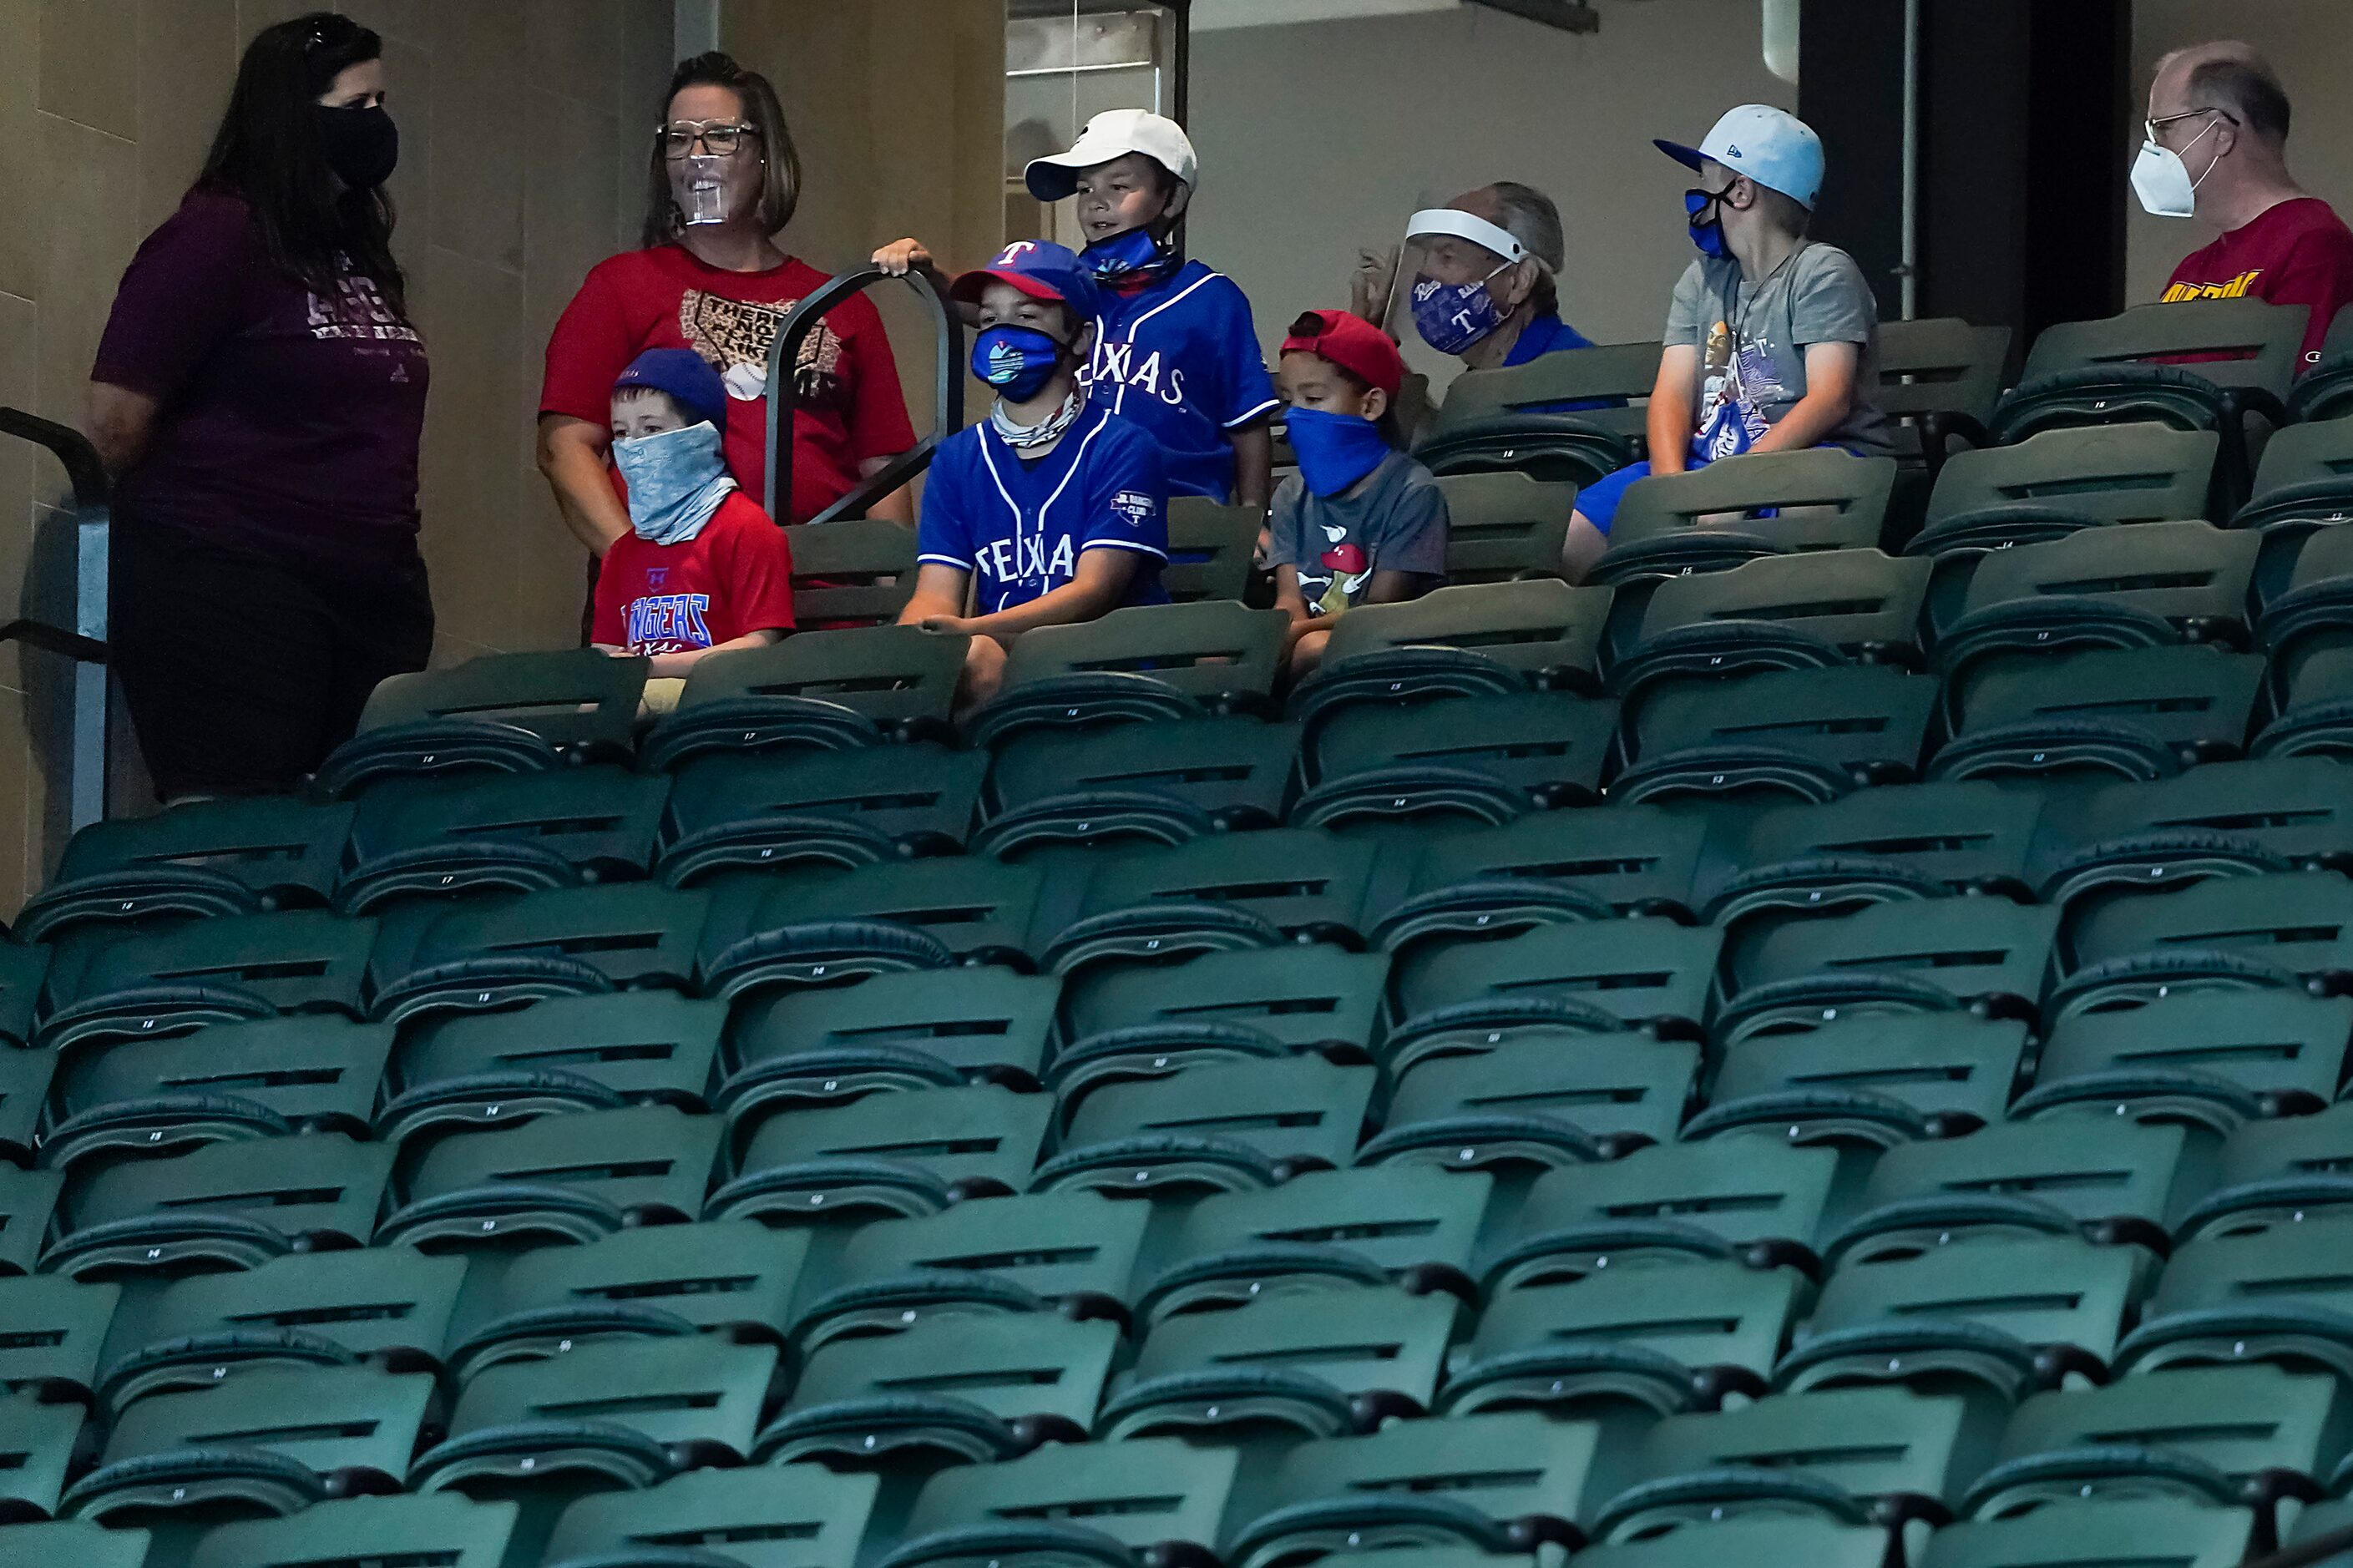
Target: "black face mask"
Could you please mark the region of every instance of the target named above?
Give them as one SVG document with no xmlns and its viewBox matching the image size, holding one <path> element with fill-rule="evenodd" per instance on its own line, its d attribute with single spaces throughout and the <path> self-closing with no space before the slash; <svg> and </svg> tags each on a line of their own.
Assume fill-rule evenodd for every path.
<svg viewBox="0 0 2353 1568">
<path fill-rule="evenodd" d="M 332 107 L 314 106 L 314 121 L 327 163 L 343 184 L 353 190 L 371 190 L 380 185 L 392 174 L 398 160 L 398 133 L 395 122 L 382 107 Z"/>
</svg>

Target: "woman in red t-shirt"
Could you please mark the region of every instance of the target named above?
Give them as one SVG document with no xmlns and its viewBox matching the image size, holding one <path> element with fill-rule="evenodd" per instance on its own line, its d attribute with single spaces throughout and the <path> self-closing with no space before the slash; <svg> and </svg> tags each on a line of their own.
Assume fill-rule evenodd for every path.
<svg viewBox="0 0 2353 1568">
<path fill-rule="evenodd" d="M 777 330 L 792 307 L 827 278 L 774 243 L 796 209 L 802 177 L 798 156 L 771 83 L 715 51 L 683 62 L 674 73 L 649 156 L 649 208 L 640 247 L 596 266 L 563 314 L 548 343 L 539 418 L 539 461 L 568 525 L 596 556 L 632 529 L 609 472 L 609 394 L 619 374 L 648 348 L 691 347 L 719 369 L 730 396 L 723 446 L 733 478 L 755 499 L 765 489 L 766 361 Z M 837 306 L 804 341 L 797 360 L 792 488 L 779 521 L 804 521 L 915 443 L 894 363 L 876 307 L 861 295 Z M 871 513 L 913 523 L 911 501 L 900 492 L 873 506 Z"/>
</svg>

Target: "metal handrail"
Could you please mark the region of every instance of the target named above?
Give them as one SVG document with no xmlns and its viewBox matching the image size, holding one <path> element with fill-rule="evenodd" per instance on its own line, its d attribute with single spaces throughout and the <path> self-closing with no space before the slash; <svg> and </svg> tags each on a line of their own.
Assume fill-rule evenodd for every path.
<svg viewBox="0 0 2353 1568">
<path fill-rule="evenodd" d="M 0 435 L 21 438 L 49 451 L 64 468 L 72 489 L 77 561 L 74 627 L 69 628 L 26 616 L 0 625 L 0 642 L 13 640 L 75 662 L 67 786 L 69 822 L 77 829 L 104 816 L 108 758 L 108 600 L 111 496 L 107 473 L 95 447 L 78 430 L 14 407 L 0 407 Z"/>
<path fill-rule="evenodd" d="M 792 464 L 791 426 L 798 406 L 798 388 L 790 369 L 797 364 L 799 347 L 829 310 L 847 299 L 892 277 L 902 277 L 930 307 L 937 340 L 934 429 L 807 521 L 818 524 L 865 514 L 867 507 L 903 485 L 926 468 L 939 445 L 961 428 L 964 421 L 963 321 L 934 277 L 923 271 L 895 274 L 871 268 L 839 275 L 798 302 L 781 323 L 768 355 L 767 376 L 765 509 L 779 524 L 788 521 Z"/>
</svg>

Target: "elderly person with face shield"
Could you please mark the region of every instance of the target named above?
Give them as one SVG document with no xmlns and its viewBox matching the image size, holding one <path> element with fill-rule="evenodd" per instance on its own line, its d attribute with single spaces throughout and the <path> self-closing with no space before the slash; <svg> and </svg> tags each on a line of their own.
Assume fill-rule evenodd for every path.
<svg viewBox="0 0 2353 1568">
<path fill-rule="evenodd" d="M 2327 203 L 2305 193 L 2287 171 L 2284 149 L 2290 124 L 2290 102 L 2268 65 L 2243 43 L 2216 42 L 2178 51 L 2159 60 L 2150 87 L 2145 142 L 2131 173 L 2132 186 L 2146 210 L 2157 216 L 2200 219 L 2220 233 L 2177 266 L 2161 298 L 2166 302 L 2229 298 L 2253 298 L 2310 308 L 2300 369 L 2316 363 L 2327 331 L 2338 310 L 2353 298 L 2353 233 Z"/>
<path fill-rule="evenodd" d="M 620 373 L 648 349 L 691 348 L 714 367 L 728 395 L 723 444 L 731 476 L 753 498 L 765 493 L 767 360 L 778 329 L 794 306 L 828 278 L 776 244 L 798 203 L 800 161 L 771 84 L 716 51 L 679 65 L 650 136 L 649 207 L 641 247 L 599 263 L 563 314 L 549 342 L 540 410 L 539 460 L 568 526 L 596 557 L 633 528 L 610 471 L 609 393 Z M 792 371 L 799 416 L 793 426 L 792 494 L 779 499 L 777 522 L 806 521 L 915 443 L 895 365 L 876 306 L 862 294 L 839 304 L 802 342 Z M 910 498 L 901 491 L 873 505 L 871 514 L 913 523 Z"/>
<path fill-rule="evenodd" d="M 1555 352 L 1592 346 L 1589 340 L 1561 319 L 1555 279 L 1566 255 L 1559 212 L 1549 198 L 1531 186 L 1502 181 L 1465 193 L 1443 206 L 1418 212 L 1409 220 L 1405 251 L 1366 251 L 1350 286 L 1352 312 L 1385 327 L 1402 303 L 1423 342 L 1473 371 L 1519 365 Z M 1537 410 L 1556 412 L 1597 405 L 1576 401 Z"/>
</svg>

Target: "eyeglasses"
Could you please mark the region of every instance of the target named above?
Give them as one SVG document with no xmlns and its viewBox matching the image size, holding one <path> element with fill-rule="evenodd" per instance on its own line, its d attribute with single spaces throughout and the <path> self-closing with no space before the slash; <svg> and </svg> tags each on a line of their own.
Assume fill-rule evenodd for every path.
<svg viewBox="0 0 2353 1568">
<path fill-rule="evenodd" d="M 2239 122 L 2234 115 L 2218 107 L 2208 106 L 2193 109 L 2158 118 L 2144 120 L 2146 139 L 2152 143 L 2159 143 L 2158 128 L 2180 121 L 2206 114 L 2216 114 L 2235 126 Z"/>
<path fill-rule="evenodd" d="M 758 129 L 747 123 L 730 121 L 680 121 L 657 128 L 657 142 L 667 159 L 682 159 L 691 154 L 698 141 L 711 156 L 733 156 L 745 137 L 758 138 Z"/>
</svg>

